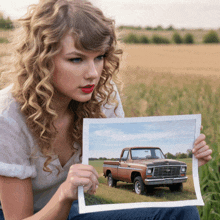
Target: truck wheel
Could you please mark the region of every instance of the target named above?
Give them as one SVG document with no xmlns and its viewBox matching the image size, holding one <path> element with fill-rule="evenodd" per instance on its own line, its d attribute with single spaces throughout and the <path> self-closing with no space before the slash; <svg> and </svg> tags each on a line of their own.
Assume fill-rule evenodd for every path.
<svg viewBox="0 0 220 220">
<path fill-rule="evenodd" d="M 107 178 L 108 184 L 108 186 L 111 187 L 116 187 L 117 183 L 118 182 L 114 179 L 113 178 L 111 173 L 108 174 L 108 180 Z"/>
<path fill-rule="evenodd" d="M 176 191 L 177 192 L 182 192 L 183 190 L 183 184 L 181 183 L 176 183 L 178 184 L 174 184 L 170 186 L 169 187 L 172 192 Z"/>
<path fill-rule="evenodd" d="M 145 191 L 145 186 L 141 177 L 142 176 L 137 176 L 134 180 L 134 190 L 136 194 L 140 194 L 139 195 L 144 193 Z"/>
</svg>

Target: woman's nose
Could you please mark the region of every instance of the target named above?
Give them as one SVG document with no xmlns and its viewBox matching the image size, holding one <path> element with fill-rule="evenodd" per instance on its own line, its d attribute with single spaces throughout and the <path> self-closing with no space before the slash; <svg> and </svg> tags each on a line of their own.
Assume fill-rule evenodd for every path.
<svg viewBox="0 0 220 220">
<path fill-rule="evenodd" d="M 89 62 L 86 74 L 85 73 L 85 78 L 89 79 L 93 79 L 97 78 L 99 74 L 98 71 L 98 67 L 96 63 L 94 62 L 96 61 L 93 61 Z"/>
</svg>

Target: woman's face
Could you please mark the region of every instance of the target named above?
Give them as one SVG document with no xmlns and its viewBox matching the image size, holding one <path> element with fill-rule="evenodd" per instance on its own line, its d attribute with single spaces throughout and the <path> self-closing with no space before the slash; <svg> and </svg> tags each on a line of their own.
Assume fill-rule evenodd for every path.
<svg viewBox="0 0 220 220">
<path fill-rule="evenodd" d="M 104 63 L 104 55 L 105 51 L 101 52 L 91 52 L 81 51 L 76 49 L 74 43 L 74 38 L 70 35 L 66 35 L 61 42 L 62 44 L 62 48 L 61 52 L 54 57 L 55 69 L 53 75 L 53 84 L 58 93 L 60 97 L 65 98 L 71 99 L 81 102 L 85 102 L 90 100 L 93 92 L 98 83 L 103 69 Z"/>
</svg>

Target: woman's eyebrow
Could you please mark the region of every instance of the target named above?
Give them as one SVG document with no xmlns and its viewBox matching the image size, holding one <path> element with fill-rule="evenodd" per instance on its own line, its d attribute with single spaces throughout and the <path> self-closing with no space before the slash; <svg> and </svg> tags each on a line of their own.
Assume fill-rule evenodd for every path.
<svg viewBox="0 0 220 220">
<path fill-rule="evenodd" d="M 87 56 L 84 54 L 79 52 L 73 51 L 66 54 L 67 55 L 72 55 L 83 56 Z"/>
<path fill-rule="evenodd" d="M 87 56 L 83 53 L 77 52 L 78 51 L 73 51 L 66 54 L 67 55 L 73 55 L 85 57 Z M 96 52 L 102 54 L 106 53 L 106 51 L 104 50 L 102 51 Z"/>
</svg>

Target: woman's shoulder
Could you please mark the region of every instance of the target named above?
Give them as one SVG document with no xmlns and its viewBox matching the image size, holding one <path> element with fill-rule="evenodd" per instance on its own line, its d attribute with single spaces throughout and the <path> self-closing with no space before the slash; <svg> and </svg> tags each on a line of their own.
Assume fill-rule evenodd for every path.
<svg viewBox="0 0 220 220">
<path fill-rule="evenodd" d="M 1 90 L 0 91 L 0 125 L 2 125 L 5 123 L 9 124 L 7 123 L 13 124 L 15 130 L 16 128 L 20 129 L 26 125 L 24 116 L 21 114 L 20 110 L 19 105 L 13 97 L 11 93 L 11 91 L 13 84 L 11 84 L 11 85 Z"/>
<path fill-rule="evenodd" d="M 12 85 L 1 90 L 0 91 L 0 153 L 1 151 L 0 158 L 1 167 L 0 171 L 0 175 L 7 176 L 11 176 L 20 177 L 28 175 L 34 173 L 32 168 L 26 168 L 29 166 L 29 162 L 28 162 L 34 146 L 34 140 L 31 134 L 28 129 L 24 118 L 20 111 L 19 105 L 13 97 L 11 91 Z M 12 173 L 7 175 L 7 172 Z M 10 167 L 10 169 L 7 168 Z"/>
<path fill-rule="evenodd" d="M 0 90 L 0 108 L 1 110 L 4 106 L 4 104 L 7 100 L 12 99 L 12 96 L 10 92 L 12 88 L 13 84 L 10 85 Z"/>
<path fill-rule="evenodd" d="M 0 91 L 0 115 L 9 116 L 16 115 L 17 117 L 17 114 L 21 115 L 19 108 L 19 105 L 13 97 L 11 91 L 13 84 L 12 84 L 1 90 Z"/>
</svg>

